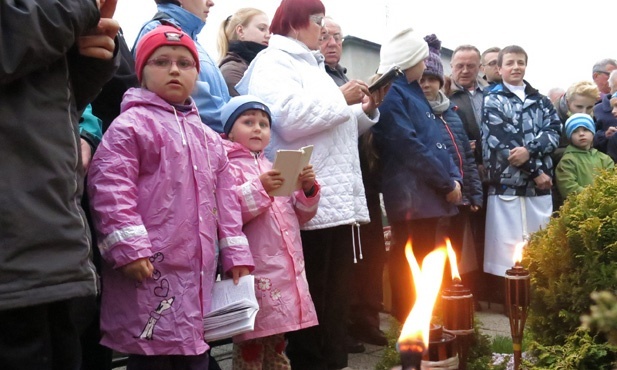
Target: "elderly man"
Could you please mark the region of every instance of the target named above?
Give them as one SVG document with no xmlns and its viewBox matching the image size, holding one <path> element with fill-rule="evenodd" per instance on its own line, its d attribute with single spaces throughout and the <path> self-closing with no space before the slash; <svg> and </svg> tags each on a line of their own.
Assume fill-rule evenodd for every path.
<svg viewBox="0 0 617 370">
<path fill-rule="evenodd" d="M 450 99 L 452 103 L 458 106 L 457 112 L 462 120 L 466 133 L 470 140 L 470 145 L 473 151 L 480 177 L 484 183 L 485 173 L 482 163 L 482 156 L 481 143 L 482 139 L 481 128 L 481 114 L 483 99 L 483 91 L 489 84 L 479 76 L 482 58 L 479 50 L 474 45 L 461 45 L 454 49 L 451 61 L 452 75 L 451 73 Z M 469 216 L 472 227 L 478 267 L 482 264 L 484 253 L 485 207 Z M 482 279 L 481 270 L 477 272 L 470 272 L 469 276 L 464 278 L 470 285 L 477 300 L 498 300 L 493 296 L 489 298 L 489 291 L 486 287 L 486 279 Z M 493 66 L 490 66 L 492 56 L 485 54 L 484 61 L 492 70 Z M 483 183 L 484 197 L 486 197 L 487 186 Z M 493 67 L 497 68 L 497 62 Z M 486 204 L 486 198 L 483 203 Z M 481 307 L 476 305 L 478 309 Z"/>
<path fill-rule="evenodd" d="M 601 99 L 611 92 L 611 89 L 608 82 L 609 76 L 611 72 L 617 68 L 617 62 L 615 59 L 607 58 L 599 61 L 593 66 L 592 71 L 592 78 L 594 82 L 598 87 L 600 91 L 601 95 Z"/>
<path fill-rule="evenodd" d="M 365 145 L 360 145 L 360 159 L 367 202 L 371 223 L 361 226 L 360 233 L 362 249 L 364 258 L 354 265 L 354 276 L 351 287 L 351 304 L 349 318 L 349 329 L 350 337 L 347 344 L 347 348 L 350 353 L 361 352 L 365 350 L 364 346 L 355 340 L 360 340 L 370 344 L 383 346 L 387 344 L 387 339 L 379 327 L 379 313 L 382 309 L 383 296 L 382 287 L 383 269 L 386 257 L 379 199 L 379 188 L 375 180 L 377 176 L 372 174 L 369 169 L 367 157 L 367 151 Z M 363 81 L 355 80 L 349 80 L 345 74 L 347 70 L 339 64 L 341 58 L 343 41 L 341 28 L 333 19 L 326 17 L 325 28 L 328 32 L 322 36 L 321 51 L 325 58 L 326 71 L 338 85 L 345 96 L 347 103 L 351 105 L 359 102 L 361 98 L 357 92 L 369 88 Z"/>
</svg>

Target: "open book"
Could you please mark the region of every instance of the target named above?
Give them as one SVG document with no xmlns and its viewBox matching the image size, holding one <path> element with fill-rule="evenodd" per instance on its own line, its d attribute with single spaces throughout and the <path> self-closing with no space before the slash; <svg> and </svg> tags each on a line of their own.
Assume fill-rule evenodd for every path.
<svg viewBox="0 0 617 370">
<path fill-rule="evenodd" d="M 217 281 L 215 282 L 212 295 L 212 304 L 211 311 L 203 317 L 204 333 L 204 339 L 207 341 L 213 341 L 228 338 L 238 334 L 253 330 L 256 316 L 259 307 L 255 296 L 254 279 L 254 275 L 246 275 L 240 278 L 238 285 L 235 286 L 232 279 Z"/>
<path fill-rule="evenodd" d="M 303 168 L 309 164 L 310 158 L 313 150 L 313 146 L 309 145 L 296 150 L 284 150 L 286 149 L 277 150 L 273 166 L 272 168 L 280 171 L 284 179 L 282 186 L 268 193 L 272 196 L 286 196 L 291 195 L 292 192 L 301 188 L 301 183 L 298 178 Z"/>
</svg>

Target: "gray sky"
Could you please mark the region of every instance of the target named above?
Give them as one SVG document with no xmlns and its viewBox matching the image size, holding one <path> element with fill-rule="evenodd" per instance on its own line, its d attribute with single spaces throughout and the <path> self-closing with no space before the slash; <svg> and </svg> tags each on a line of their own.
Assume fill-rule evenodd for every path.
<svg viewBox="0 0 617 370">
<path fill-rule="evenodd" d="M 429 1 L 401 0 L 370 1 L 362 0 L 322 0 L 326 8 L 326 13 L 341 24 L 344 34 L 351 35 L 380 43 L 394 30 L 409 26 L 422 35 L 434 33 L 441 39 L 443 47 L 452 49 L 461 44 L 473 44 L 482 51 L 488 47 L 515 44 L 522 46 L 530 56 L 525 78 L 543 93 L 555 86 L 566 88 L 572 83 L 582 80 L 591 80 L 591 68 L 596 61 L 605 58 L 617 58 L 617 26 L 613 21 L 617 15 L 617 0 L 572 0 L 568 1 L 544 0 L 517 0 L 513 1 L 483 0 L 466 1 L 456 0 Z M 258 7 L 272 17 L 281 0 L 215 0 L 215 6 L 211 9 L 206 25 L 199 37 L 200 42 L 217 61 L 216 38 L 221 21 L 240 7 Z M 156 11 L 154 0 L 119 0 L 115 18 L 119 20 L 130 47 L 142 24 L 153 16 Z M 472 9 L 463 4 L 474 4 Z"/>
</svg>

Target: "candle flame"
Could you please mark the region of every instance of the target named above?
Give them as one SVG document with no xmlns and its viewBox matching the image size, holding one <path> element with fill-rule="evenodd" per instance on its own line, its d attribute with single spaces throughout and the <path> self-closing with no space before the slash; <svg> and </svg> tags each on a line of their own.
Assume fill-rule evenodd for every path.
<svg viewBox="0 0 617 370">
<path fill-rule="evenodd" d="M 424 348 L 428 348 L 430 324 L 433 308 L 441 286 L 447 253 L 446 248 L 440 247 L 428 254 L 424 259 L 421 270 L 413 253 L 410 240 L 406 245 L 405 252 L 413 276 L 416 293 L 416 301 L 403 326 L 401 334 L 399 338 L 399 342 L 407 342 L 416 340 L 424 342 Z"/>
<path fill-rule="evenodd" d="M 453 280 L 459 279 L 459 283 L 462 280 L 459 273 L 457 265 L 457 259 L 456 254 L 452 246 L 451 242 L 449 238 L 446 238 L 445 241 L 446 241 L 447 253 L 451 271 L 452 279 Z"/>
<path fill-rule="evenodd" d="M 528 241 L 524 241 L 517 244 L 516 244 L 513 256 L 513 261 L 514 265 L 520 265 L 522 260 L 522 256 L 524 247 L 526 247 Z"/>
</svg>

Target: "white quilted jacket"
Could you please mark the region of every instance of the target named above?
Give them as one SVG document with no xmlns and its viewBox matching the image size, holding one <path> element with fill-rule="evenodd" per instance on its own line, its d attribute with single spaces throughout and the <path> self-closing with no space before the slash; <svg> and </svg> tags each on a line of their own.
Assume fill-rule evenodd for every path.
<svg viewBox="0 0 617 370">
<path fill-rule="evenodd" d="M 317 215 L 301 228 L 307 230 L 320 229 L 349 224 L 369 222 L 369 218 L 359 164 L 358 147 L 358 135 L 377 122 L 379 113 L 370 119 L 362 110 L 360 105 L 348 106 L 339 88 L 325 71 L 322 54 L 308 50 L 304 45 L 288 37 L 273 35 L 269 42 L 269 47 L 257 55 L 236 88 L 240 94 L 250 94 L 262 98 L 269 106 L 273 115 L 272 133 L 270 145 L 266 150 L 267 157 L 273 161 L 277 149 L 298 149 L 307 145 L 314 145 L 311 161 L 322 190 Z"/>
</svg>

